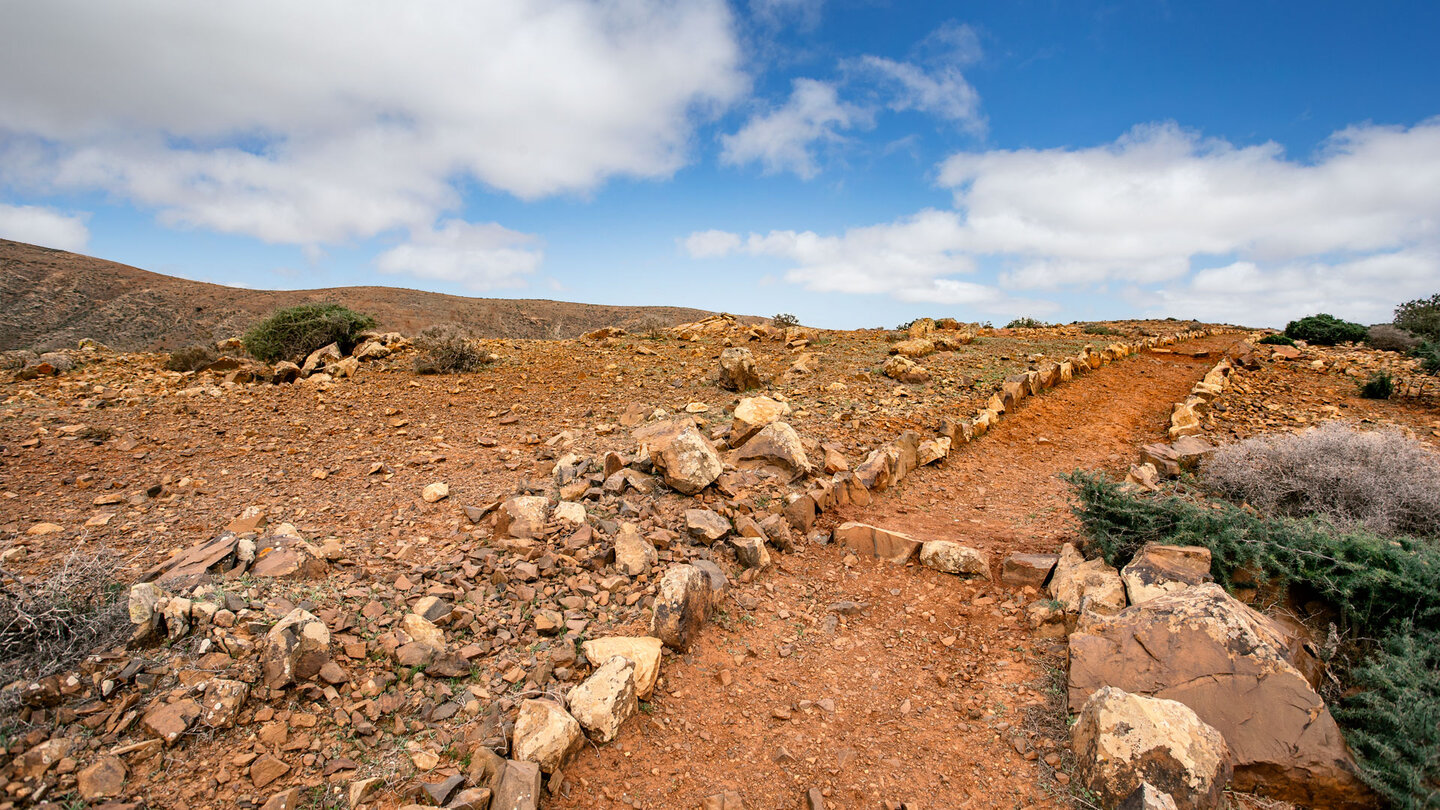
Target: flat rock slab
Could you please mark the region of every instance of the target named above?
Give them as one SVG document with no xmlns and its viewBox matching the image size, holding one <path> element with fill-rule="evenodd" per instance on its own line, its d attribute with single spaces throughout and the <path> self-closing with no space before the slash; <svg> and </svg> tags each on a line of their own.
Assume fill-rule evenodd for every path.
<svg viewBox="0 0 1440 810">
<path fill-rule="evenodd" d="M 838 527 L 834 532 L 835 542 L 846 546 L 861 556 L 869 556 L 904 565 L 917 556 L 924 542 L 907 535 L 856 522 L 848 522 Z"/>
</svg>

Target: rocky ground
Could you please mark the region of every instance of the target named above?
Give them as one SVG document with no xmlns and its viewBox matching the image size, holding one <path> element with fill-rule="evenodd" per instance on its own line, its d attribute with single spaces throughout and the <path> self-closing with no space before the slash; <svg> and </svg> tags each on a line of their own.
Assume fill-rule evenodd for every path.
<svg viewBox="0 0 1440 810">
<path fill-rule="evenodd" d="M 486 341 L 499 360 L 477 374 L 414 376 L 405 342 L 392 341 L 382 356 L 285 385 L 243 381 L 245 367 L 184 374 L 163 371 L 163 357 L 78 350 L 77 367 L 0 387 L 0 558 L 9 577 L 32 583 L 52 574 L 69 553 L 115 555 L 122 584 L 152 578 L 162 589 L 139 592 L 138 641 L 100 654 L 29 690 L 9 738 L 5 793 L 12 805 L 106 800 L 155 807 L 393 807 L 409 803 L 481 806 L 478 790 L 514 802 L 533 785 L 521 759 L 544 763 L 547 807 L 653 807 L 1068 806 L 1072 801 L 1060 646 L 1031 612 L 1041 585 L 998 575 L 1009 552 L 1053 552 L 1074 535 L 1058 473 L 1080 468 L 1125 472 L 1140 444 L 1165 436 L 1169 411 L 1243 334 L 1221 334 L 1108 364 L 1016 407 L 1005 379 L 1111 342 L 1177 331 L 1174 322 L 1113 324 L 1122 336 L 1087 334 L 1079 327 L 983 333 L 937 329 L 907 349 L 928 380 L 904 383 L 883 373 L 919 378 L 887 358 L 903 334 L 771 330 L 719 319 L 649 336 L 599 334 L 576 342 Z M 846 545 L 845 520 L 959 544 L 989 556 L 982 576 L 877 560 Z M 713 606 L 708 623 L 680 644 L 656 617 L 674 604 L 670 571 L 692 563 Z M 871 479 L 905 431 L 957 441 L 909 447 L 930 462 L 893 488 Z M 610 665 L 588 639 L 667 637 L 654 691 L 648 647 Z M 721 354 L 744 348 L 763 387 L 743 394 L 722 388 Z M 986 405 L 1010 406 L 988 435 L 960 449 L 960 424 Z M 580 684 L 596 694 L 613 681 L 607 700 L 568 696 L 591 741 L 576 753 L 581 728 L 546 708 Z M 1215 422 L 1245 412 L 1245 374 L 1292 373 L 1269 361 L 1255 372 L 1238 372 Z M 1398 402 L 1392 419 L 1422 430 L 1434 407 Z M 1305 371 L 1292 409 L 1306 413 L 1320 375 Z M 606 727 L 635 711 L 612 743 Z"/>
</svg>

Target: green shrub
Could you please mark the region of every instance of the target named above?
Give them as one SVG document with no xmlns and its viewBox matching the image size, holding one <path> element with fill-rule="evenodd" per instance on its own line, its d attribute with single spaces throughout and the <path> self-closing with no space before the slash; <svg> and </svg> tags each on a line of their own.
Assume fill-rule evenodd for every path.
<svg viewBox="0 0 1440 810">
<path fill-rule="evenodd" d="M 1407 624 L 1375 646 L 1364 663 L 1350 671 L 1349 676 L 1358 692 L 1342 700 L 1332 713 L 1345 729 L 1346 741 L 1362 765 L 1361 774 L 1368 784 L 1398 808 L 1440 808 L 1440 632 Z"/>
<path fill-rule="evenodd" d="M 1367 328 L 1360 324 L 1339 319 L 1327 314 L 1321 313 L 1290 322 L 1285 329 L 1285 334 L 1295 340 L 1304 340 L 1312 345 L 1331 346 L 1344 342 L 1358 342 L 1364 340 L 1368 332 Z"/>
<path fill-rule="evenodd" d="M 1402 304 L 1396 308 L 1394 322 L 1396 326 L 1430 341 L 1440 342 L 1440 292 L 1426 299 L 1418 299 Z"/>
<path fill-rule="evenodd" d="M 1430 374 L 1440 373 L 1440 340 L 1435 341 L 1426 341 L 1411 352 L 1412 356 L 1419 358 L 1423 369 Z"/>
<path fill-rule="evenodd" d="M 1367 381 L 1360 385 L 1361 396 L 1368 399 L 1389 399 L 1394 393 L 1394 381 L 1388 372 L 1382 370 L 1373 374 Z"/>
<path fill-rule="evenodd" d="M 771 321 L 773 326 L 780 328 L 785 328 L 800 326 L 798 319 L 795 315 L 787 313 L 781 313 L 772 317 Z"/>
<path fill-rule="evenodd" d="M 1403 354 L 1412 351 L 1422 343 L 1421 339 L 1410 333 L 1391 324 L 1379 324 L 1370 327 L 1367 333 L 1366 342 L 1370 347 L 1378 350 L 1398 352 Z"/>
<path fill-rule="evenodd" d="M 1281 333 L 1277 333 L 1267 335 L 1259 339 L 1257 343 L 1268 345 L 1280 345 L 1295 346 L 1295 340 Z"/>
<path fill-rule="evenodd" d="M 335 303 L 301 305 L 277 311 L 247 332 L 241 340 L 251 355 L 265 362 L 284 360 L 300 361 L 314 351 L 331 343 L 337 343 L 342 353 L 348 354 L 359 341 L 359 333 L 376 325 L 374 318 L 354 312 Z"/>
<path fill-rule="evenodd" d="M 1007 324 L 1006 328 L 1012 329 L 1019 328 L 1040 328 L 1047 325 L 1042 321 L 1027 316 L 1015 318 Z"/>
<path fill-rule="evenodd" d="M 207 344 L 196 344 L 172 351 L 166 362 L 167 370 L 182 372 L 197 371 L 217 359 L 218 353 L 213 347 Z"/>
<path fill-rule="evenodd" d="M 1110 326 L 1099 324 L 1091 324 L 1084 327 L 1083 331 L 1085 334 L 1113 336 L 1123 334 L 1118 330 Z"/>
</svg>

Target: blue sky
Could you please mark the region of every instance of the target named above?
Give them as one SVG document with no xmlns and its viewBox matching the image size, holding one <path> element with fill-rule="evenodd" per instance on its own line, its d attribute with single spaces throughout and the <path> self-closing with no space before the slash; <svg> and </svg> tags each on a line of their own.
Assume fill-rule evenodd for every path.
<svg viewBox="0 0 1440 810">
<path fill-rule="evenodd" d="M 764 315 L 790 311 L 809 324 L 836 327 L 891 325 L 922 315 L 1002 322 L 1019 315 L 1065 320 L 1168 315 L 1267 325 L 1320 310 L 1368 322 L 1387 320 L 1395 303 L 1440 291 L 1440 48 L 1440 5 L 1433 3 L 903 3 L 790 0 L 703 1 L 422 0 L 406 3 L 265 0 L 219 7 L 171 0 L 97 4 L 73 0 L 16 0 L 7 5 L 7 47 L 0 50 L 0 234 L 195 279 L 269 289 L 381 284 L 461 294 L 688 306 Z"/>
</svg>

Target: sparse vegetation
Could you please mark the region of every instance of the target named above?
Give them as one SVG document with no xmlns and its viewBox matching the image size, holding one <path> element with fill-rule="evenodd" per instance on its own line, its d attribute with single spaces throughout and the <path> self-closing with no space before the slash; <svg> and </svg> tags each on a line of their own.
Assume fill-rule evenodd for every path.
<svg viewBox="0 0 1440 810">
<path fill-rule="evenodd" d="M 1429 341 L 1440 342 L 1440 292 L 1427 298 L 1413 300 L 1400 305 L 1395 309 L 1394 325 Z"/>
<path fill-rule="evenodd" d="M 1379 350 L 1407 353 L 1418 347 L 1422 341 L 1417 337 L 1407 331 L 1390 324 L 1378 324 L 1369 328 L 1366 338 L 1366 342 L 1370 347 Z"/>
<path fill-rule="evenodd" d="M 1419 358 L 1423 370 L 1430 374 L 1440 373 L 1440 341 L 1426 341 L 1411 352 L 1412 356 Z"/>
<path fill-rule="evenodd" d="M 1440 536 L 1440 458 L 1416 441 L 1395 430 L 1357 431 L 1335 421 L 1302 433 L 1258 437 L 1222 447 L 1205 462 L 1202 483 L 1216 495 L 1250 505 L 1268 515 L 1295 517 L 1318 516 L 1345 528 L 1362 526 L 1377 533 Z"/>
<path fill-rule="evenodd" d="M 218 354 L 212 346 L 205 344 L 196 344 L 182 348 L 170 353 L 166 363 L 166 368 L 171 371 L 184 372 L 197 371 L 217 359 Z"/>
<path fill-rule="evenodd" d="M 1295 346 L 1295 340 L 1282 333 L 1276 333 L 1263 336 L 1257 341 L 1259 344 L 1270 345 L 1278 345 Z"/>
<path fill-rule="evenodd" d="M 772 325 L 778 328 L 784 328 L 795 327 L 800 325 L 798 318 L 794 315 L 789 313 L 783 313 L 775 315 L 771 319 Z"/>
<path fill-rule="evenodd" d="M 1388 372 L 1383 370 L 1373 373 L 1368 380 L 1360 385 L 1360 392 L 1362 397 L 1370 399 L 1388 399 L 1394 394 L 1394 380 Z"/>
<path fill-rule="evenodd" d="M 1117 336 L 1124 333 L 1112 327 L 1101 324 L 1091 324 L 1084 327 L 1083 332 L 1086 334 L 1112 336 Z"/>
<path fill-rule="evenodd" d="M 267 363 L 285 359 L 299 361 L 314 351 L 331 343 L 337 343 L 342 353 L 349 353 L 357 343 L 361 332 L 376 325 L 371 316 L 356 313 L 338 304 L 327 303 L 301 305 L 277 311 L 247 332 L 241 341 L 252 356 Z"/>
<path fill-rule="evenodd" d="M 466 328 L 457 324 L 442 324 L 425 329 L 416 337 L 416 344 L 422 352 L 415 358 L 415 371 L 419 374 L 461 373 L 475 371 L 492 361 L 490 355 L 478 346 Z"/>
<path fill-rule="evenodd" d="M 0 587 L 0 683 L 10 683 L 20 678 L 41 678 L 69 669 L 98 647 L 119 643 L 130 630 L 123 588 L 115 579 L 119 562 L 107 551 L 89 549 L 72 553 L 44 578 L 28 581 L 0 570 L 5 584 Z M 0 698 L 0 715 L 14 709 L 16 694 L 7 689 Z"/>
<path fill-rule="evenodd" d="M 1285 334 L 1295 340 L 1303 340 L 1310 344 L 1320 346 L 1331 346 L 1346 342 L 1358 342 L 1364 340 L 1369 330 L 1361 324 L 1342 320 L 1328 314 L 1321 313 L 1292 321 L 1286 326 Z"/>
<path fill-rule="evenodd" d="M 1046 326 L 1044 322 L 1028 316 L 1016 318 L 1009 322 L 1006 327 L 1010 329 L 1023 328 L 1040 328 Z"/>
</svg>

